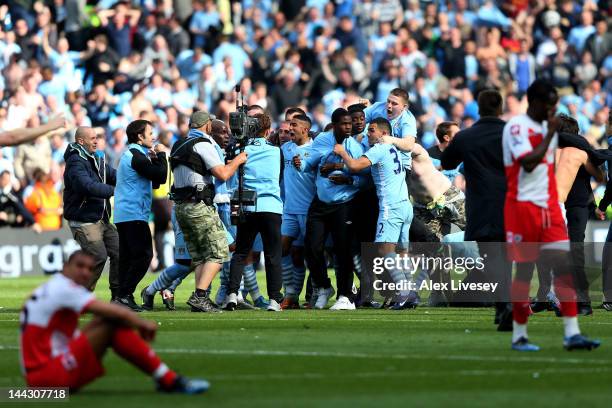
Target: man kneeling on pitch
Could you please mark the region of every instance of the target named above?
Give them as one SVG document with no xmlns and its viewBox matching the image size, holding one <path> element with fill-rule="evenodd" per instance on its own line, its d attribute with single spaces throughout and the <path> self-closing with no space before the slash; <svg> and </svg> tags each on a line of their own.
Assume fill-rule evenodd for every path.
<svg viewBox="0 0 612 408">
<path fill-rule="evenodd" d="M 74 391 L 86 385 L 105 373 L 100 361 L 108 348 L 112 348 L 119 356 L 154 378 L 159 391 L 192 394 L 204 392 L 210 387 L 205 380 L 187 379 L 179 375 L 164 364 L 147 343 L 153 341 L 157 328 L 156 322 L 141 319 L 132 311 L 121 306 L 100 301 L 87 288 L 93 276 L 94 258 L 80 249 L 70 256 L 62 271 L 37 288 L 26 302 L 20 315 L 21 331 L 20 347 L 22 368 L 28 387 L 66 387 Z M 80 315 L 86 312 L 94 314 L 93 320 L 79 331 L 78 324 Z"/>
</svg>

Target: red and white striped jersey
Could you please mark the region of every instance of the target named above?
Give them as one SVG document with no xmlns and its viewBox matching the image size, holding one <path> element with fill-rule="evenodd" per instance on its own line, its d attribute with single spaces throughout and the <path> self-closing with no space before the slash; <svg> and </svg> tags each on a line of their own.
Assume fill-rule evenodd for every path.
<svg viewBox="0 0 612 408">
<path fill-rule="evenodd" d="M 530 152 L 542 142 L 547 132 L 546 123 L 542 124 L 534 121 L 527 115 L 520 115 L 514 117 L 507 122 L 504 128 L 502 142 L 507 188 L 506 198 L 517 201 L 530 202 L 540 207 L 549 208 L 553 205 L 558 205 L 557 191 L 554 173 L 555 169 L 555 152 L 558 142 L 558 135 L 554 135 L 548 149 L 541 162 L 530 172 L 525 171 L 520 164 L 520 159 Z"/>
<path fill-rule="evenodd" d="M 79 317 L 87 306 L 96 298 L 93 293 L 60 273 L 57 273 L 45 283 L 37 288 L 26 302 L 20 315 L 21 331 L 20 346 L 22 371 L 30 371 L 42 366 L 51 359 L 67 351 L 69 341 L 79 335 L 78 325 Z"/>
</svg>

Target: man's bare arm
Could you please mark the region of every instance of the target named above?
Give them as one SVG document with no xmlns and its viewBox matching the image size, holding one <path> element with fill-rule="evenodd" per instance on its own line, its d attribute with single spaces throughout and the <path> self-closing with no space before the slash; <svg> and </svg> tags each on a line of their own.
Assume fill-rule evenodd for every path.
<svg viewBox="0 0 612 408">
<path fill-rule="evenodd" d="M 599 183 L 601 183 L 605 181 L 605 172 L 601 168 L 596 166 L 589 160 L 588 159 L 584 165 L 584 166 L 588 173 L 595 178 L 595 180 Z"/>
<path fill-rule="evenodd" d="M 242 152 L 231 161 L 225 165 L 222 165 L 211 168 L 210 171 L 214 177 L 222 181 L 227 181 L 238 169 L 240 165 L 244 164 L 247 160 L 247 156 L 246 152 Z"/>
<path fill-rule="evenodd" d="M 390 136 L 382 136 L 382 142 L 386 144 L 392 144 L 400 150 L 406 152 L 412 151 L 414 147 L 415 143 L 415 138 L 410 136 L 403 138 L 398 138 Z"/>
<path fill-rule="evenodd" d="M 141 319 L 136 313 L 125 307 L 105 302 L 95 299 L 86 307 L 85 311 L 95 315 L 138 330 L 145 341 L 151 341 L 154 339 L 157 328 L 157 324 L 152 321 Z"/>
<path fill-rule="evenodd" d="M 55 131 L 60 128 L 65 127 L 66 121 L 63 115 L 54 116 L 47 124 L 32 129 L 24 128 L 15 129 L 7 132 L 0 133 L 0 146 L 13 146 L 29 142 L 46 133 Z"/>
</svg>

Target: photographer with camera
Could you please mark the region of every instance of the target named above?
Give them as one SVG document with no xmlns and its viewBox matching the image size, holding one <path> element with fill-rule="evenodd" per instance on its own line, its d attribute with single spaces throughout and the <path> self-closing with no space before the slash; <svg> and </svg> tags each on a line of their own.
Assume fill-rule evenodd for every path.
<svg viewBox="0 0 612 408">
<path fill-rule="evenodd" d="M 239 210 L 239 220 L 236 241 L 236 249 L 231 261 L 229 293 L 225 306 L 225 310 L 235 310 L 237 305 L 237 297 L 247 256 L 253 245 L 256 235 L 260 232 L 263 243 L 268 295 L 270 299 L 269 311 L 280 311 L 282 278 L 281 267 L 281 215 L 283 211 L 283 203 L 280 196 L 280 178 L 282 170 L 282 155 L 280 149 L 268 142 L 265 138 L 270 134 L 271 120 L 267 113 L 259 113 L 252 116 L 258 123 L 252 128 L 248 128 L 254 132 L 254 138 L 248 139 L 251 134 L 241 136 L 246 140 L 245 150 L 249 158 L 244 167 L 244 175 L 242 179 L 242 193 L 253 191 L 256 193 L 255 211 L 242 213 L 242 209 Z"/>
<path fill-rule="evenodd" d="M 208 287 L 221 268 L 222 264 L 229 256 L 226 234 L 213 202 L 215 193 L 213 176 L 219 180 L 226 181 L 235 173 L 240 165 L 246 162 L 247 154 L 243 151 L 227 164 L 222 161 L 214 145 L 213 139 L 209 136 L 212 130 L 212 117 L 208 112 L 198 111 L 191 115 L 189 125 L 190 129 L 186 140 L 175 143 L 170 156 L 170 164 L 173 170 L 174 182 L 171 191 L 171 199 L 175 201 L 175 213 L 192 258 L 192 265 L 195 269 L 196 289 L 186 303 L 192 307 L 192 311 L 209 312 L 219 311 L 215 304 L 209 299 Z"/>
</svg>

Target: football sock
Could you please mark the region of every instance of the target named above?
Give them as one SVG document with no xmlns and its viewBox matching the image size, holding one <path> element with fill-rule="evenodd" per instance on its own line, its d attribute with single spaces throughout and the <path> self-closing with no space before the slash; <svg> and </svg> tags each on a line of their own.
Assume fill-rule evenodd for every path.
<svg viewBox="0 0 612 408">
<path fill-rule="evenodd" d="M 529 283 L 519 279 L 513 279 L 511 290 L 513 321 L 519 324 L 526 324 L 527 322 L 530 309 L 529 306 Z"/>
<path fill-rule="evenodd" d="M 246 265 L 244 268 L 244 272 L 243 277 L 245 290 L 249 292 L 252 300 L 254 301 L 261 296 L 258 285 L 257 281 L 256 272 L 252 265 Z"/>
<path fill-rule="evenodd" d="M 220 273 L 220 285 L 223 286 L 228 286 L 229 284 L 229 280 L 230 262 L 228 261 L 229 262 L 224 262 Z"/>
<path fill-rule="evenodd" d="M 171 388 L 177 375 L 174 371 L 170 370 L 160 359 L 149 345 L 132 329 L 125 327 L 119 327 L 115 329 L 111 342 L 113 350 L 120 356 L 134 365 L 144 372 L 152 376 L 165 388 Z"/>
<path fill-rule="evenodd" d="M 163 270 L 160 274 L 154 281 L 152 284 L 147 287 L 146 292 L 149 295 L 154 295 L 158 291 L 168 288 L 173 282 L 175 280 L 179 278 L 183 278 L 189 274 L 190 269 L 187 265 L 175 264 Z"/>
<path fill-rule="evenodd" d="M 284 292 L 287 293 L 292 284 L 292 281 L 294 272 L 294 268 L 292 258 L 290 254 L 286 256 L 282 257 L 281 261 L 282 263 L 282 279 Z"/>
<path fill-rule="evenodd" d="M 353 255 L 353 261 L 354 271 L 357 276 L 361 282 L 362 271 L 361 264 L 361 255 L 358 253 Z"/>
<path fill-rule="evenodd" d="M 576 295 L 573 282 L 573 276 L 568 273 L 558 276 L 554 276 L 554 282 L 555 288 L 560 305 L 562 316 L 567 317 L 577 317 L 577 312 Z"/>
<path fill-rule="evenodd" d="M 173 292 L 175 291 L 178 286 L 182 283 L 183 279 L 181 278 L 176 278 L 172 283 L 167 289 Z"/>
<path fill-rule="evenodd" d="M 306 272 L 306 268 L 303 266 L 298 267 L 294 265 L 294 271 L 292 283 L 288 288 L 288 293 L 291 288 L 291 293 L 297 300 L 303 288 Z"/>
<path fill-rule="evenodd" d="M 564 335 L 568 338 L 580 333 L 580 331 L 577 317 L 573 316 L 575 317 L 563 317 L 564 327 Z"/>
<path fill-rule="evenodd" d="M 404 283 L 409 283 L 407 277 L 405 273 L 402 269 L 398 268 L 399 265 L 395 265 L 394 267 L 390 268 L 388 272 L 391 277 L 392 281 L 397 284 Z M 408 296 L 409 292 L 408 286 L 404 289 L 399 290 L 400 296 Z M 391 253 L 386 255 L 385 254 L 385 259 L 391 259 L 395 261 L 396 257 L 396 253 Z"/>
<path fill-rule="evenodd" d="M 513 327 L 512 342 L 514 343 L 520 339 L 521 337 L 527 338 L 527 324 L 522 324 L 518 323 L 515 321 L 513 321 Z"/>
</svg>

